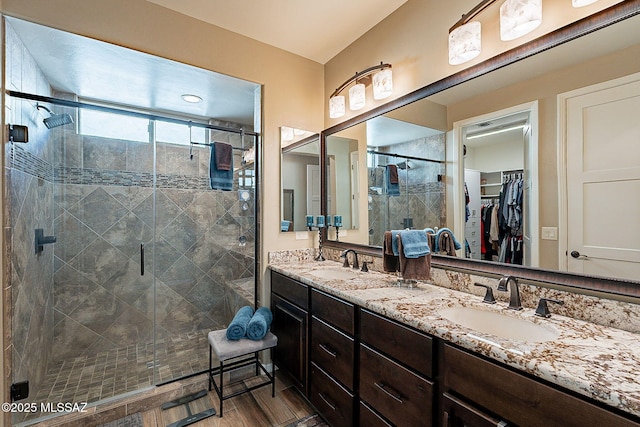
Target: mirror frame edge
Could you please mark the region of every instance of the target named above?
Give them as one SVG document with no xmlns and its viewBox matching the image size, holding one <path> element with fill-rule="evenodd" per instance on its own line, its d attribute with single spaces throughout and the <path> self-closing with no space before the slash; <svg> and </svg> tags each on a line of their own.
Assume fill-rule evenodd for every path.
<svg viewBox="0 0 640 427">
<path fill-rule="evenodd" d="M 626 0 L 595 13 L 463 70 L 443 78 L 380 106 L 323 130 L 320 135 L 321 189 L 321 212 L 326 215 L 327 203 L 327 186 L 326 137 L 396 109 L 463 83 L 598 30 L 640 14 L 640 0 Z M 640 281 L 635 281 L 577 274 L 567 272 L 503 264 L 492 262 L 442 256 L 433 254 L 431 263 L 434 267 L 466 273 L 499 277 L 506 275 L 513 275 L 525 282 L 539 286 L 634 303 L 640 303 Z M 327 240 L 327 231 L 325 227 L 322 233 L 323 247 L 341 250 L 353 249 L 362 254 L 382 258 L 382 249 L 366 245 Z"/>
</svg>

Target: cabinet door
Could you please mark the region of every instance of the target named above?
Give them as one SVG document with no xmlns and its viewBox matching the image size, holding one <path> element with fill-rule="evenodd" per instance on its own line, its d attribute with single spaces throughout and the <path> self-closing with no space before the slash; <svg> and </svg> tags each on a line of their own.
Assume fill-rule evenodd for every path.
<svg viewBox="0 0 640 427">
<path fill-rule="evenodd" d="M 280 370 L 282 369 L 290 374 L 297 388 L 305 395 L 307 395 L 307 341 L 308 313 L 305 311 L 272 293 L 272 307 L 273 319 L 271 329 L 274 334 L 278 337 L 278 344 L 274 352 L 274 361 Z"/>
<path fill-rule="evenodd" d="M 445 427 L 506 427 L 510 425 L 506 422 L 499 420 L 456 398 L 446 393 L 442 394 L 442 425 Z"/>
</svg>

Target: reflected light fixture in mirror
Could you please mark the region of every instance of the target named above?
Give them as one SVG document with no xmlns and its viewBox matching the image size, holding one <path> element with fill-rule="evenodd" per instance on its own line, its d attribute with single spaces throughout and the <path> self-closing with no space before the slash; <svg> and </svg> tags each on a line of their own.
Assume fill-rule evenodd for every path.
<svg viewBox="0 0 640 427">
<path fill-rule="evenodd" d="M 378 100 L 383 99 L 391 95 L 393 88 L 392 68 L 391 64 L 385 64 L 381 62 L 380 64 L 366 69 L 357 73 L 346 81 L 331 94 L 329 101 L 329 118 L 338 118 L 344 116 L 346 112 L 345 96 L 339 94 L 350 85 L 355 82 L 356 84 L 349 89 L 349 104 L 350 110 L 355 111 L 362 109 L 366 104 L 366 96 L 365 91 L 367 83 L 372 83 L 374 99 Z"/>
<path fill-rule="evenodd" d="M 500 37 L 502 41 L 508 41 L 513 40 L 531 32 L 541 24 L 542 20 L 542 0 L 507 0 L 500 8 Z"/>
</svg>

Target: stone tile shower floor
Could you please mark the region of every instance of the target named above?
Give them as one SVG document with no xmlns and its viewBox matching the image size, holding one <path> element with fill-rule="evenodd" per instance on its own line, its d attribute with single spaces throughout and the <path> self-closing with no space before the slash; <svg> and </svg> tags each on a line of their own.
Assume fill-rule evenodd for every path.
<svg viewBox="0 0 640 427">
<path fill-rule="evenodd" d="M 79 357 L 54 364 L 48 367 L 44 383 L 36 390 L 31 390 L 36 395 L 34 401 L 38 406 L 42 403 L 73 403 L 88 402 L 89 404 L 154 385 L 154 343 L 146 343 L 102 352 L 90 357 Z M 157 378 L 155 383 L 161 383 L 208 369 L 208 345 L 207 336 L 209 329 L 176 336 L 158 341 L 155 348 Z M 36 419 L 49 414 L 38 412 L 24 414 L 23 418 L 14 420 L 14 424 Z"/>
</svg>

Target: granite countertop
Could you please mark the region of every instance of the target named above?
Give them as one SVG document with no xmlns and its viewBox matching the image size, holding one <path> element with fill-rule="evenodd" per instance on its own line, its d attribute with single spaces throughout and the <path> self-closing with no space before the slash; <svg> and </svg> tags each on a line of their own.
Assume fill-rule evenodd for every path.
<svg viewBox="0 0 640 427">
<path fill-rule="evenodd" d="M 546 318 L 535 316 L 533 308 L 526 308 L 522 311 L 507 310 L 505 303 L 491 305 L 483 303 L 481 297 L 421 282 L 413 287 L 399 286 L 396 276 L 375 272 L 363 272 L 345 268 L 333 261 L 319 262 L 286 262 L 269 264 L 271 269 L 338 297 L 488 357 L 535 376 L 640 417 L 640 343 L 637 334 L 557 315 Z M 443 318 L 439 313 L 444 309 L 461 306 L 472 307 L 530 321 L 560 334 L 554 340 L 539 342 L 527 342 L 502 338 L 470 329 Z"/>
</svg>

